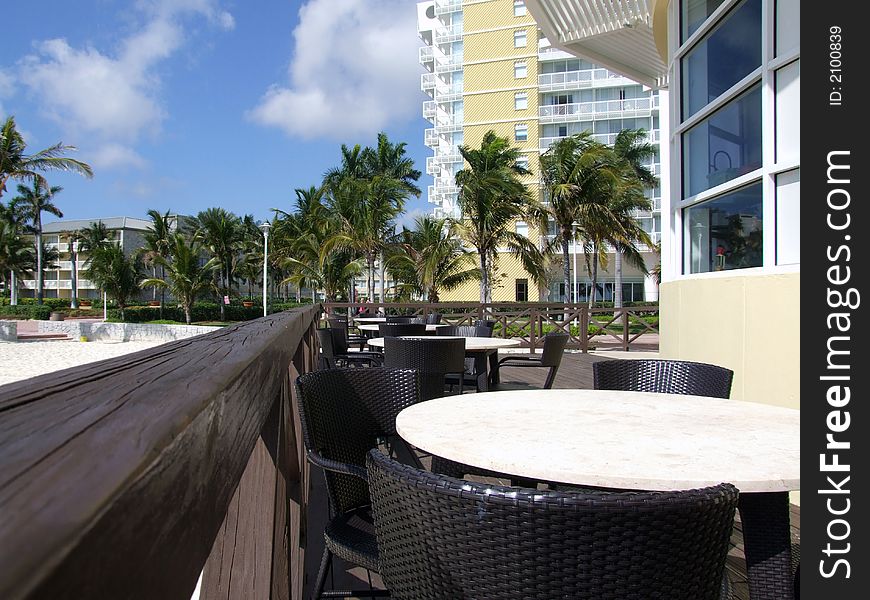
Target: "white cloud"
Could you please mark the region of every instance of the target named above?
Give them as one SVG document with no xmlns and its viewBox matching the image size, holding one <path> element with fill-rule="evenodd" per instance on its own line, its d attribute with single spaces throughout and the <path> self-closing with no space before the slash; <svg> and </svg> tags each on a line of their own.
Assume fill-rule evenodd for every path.
<svg viewBox="0 0 870 600">
<path fill-rule="evenodd" d="M 200 17 L 225 30 L 232 29 L 234 25 L 232 16 L 218 7 L 218 0 L 140 0 L 136 5 L 143 17 L 141 27 L 119 43 L 117 53 L 109 54 L 92 47 L 74 48 L 64 39 L 45 40 L 34 44 L 35 52 L 19 61 L 18 79 L 38 102 L 44 116 L 56 121 L 66 131 L 91 142 L 88 160 L 104 166 L 145 166 L 145 160 L 131 148 L 144 134 L 157 135 L 167 114 L 161 95 L 161 82 L 156 68 L 180 49 L 185 42 L 185 17 Z"/>
<path fill-rule="evenodd" d="M 396 231 L 401 231 L 403 227 L 410 229 L 414 229 L 415 225 L 415 221 L 418 217 L 427 216 L 431 216 L 431 212 L 428 212 L 421 209 L 413 209 L 403 213 L 396 222 Z"/>
<path fill-rule="evenodd" d="M 112 143 L 108 143 L 91 151 L 88 156 L 90 165 L 98 169 L 103 168 L 114 168 L 126 166 L 138 168 L 144 168 L 148 162 L 131 148 L 120 144 Z"/>
<path fill-rule="evenodd" d="M 280 128 L 289 134 L 307 138 L 326 137 L 342 140 L 354 135 L 372 134 L 393 123 L 400 123 L 415 117 L 420 106 L 418 50 L 420 44 L 416 35 L 416 5 L 406 0 L 310 0 L 300 10 L 300 20 L 294 32 L 295 50 L 289 69 L 290 86 L 273 85 L 266 91 L 259 104 L 248 112 L 248 117 L 257 123 Z"/>
</svg>

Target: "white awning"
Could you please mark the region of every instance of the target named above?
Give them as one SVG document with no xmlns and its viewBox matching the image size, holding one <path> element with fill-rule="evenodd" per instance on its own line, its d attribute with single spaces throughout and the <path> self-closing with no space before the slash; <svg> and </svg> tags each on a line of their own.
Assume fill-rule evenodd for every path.
<svg viewBox="0 0 870 600">
<path fill-rule="evenodd" d="M 653 31 L 653 6 L 656 0 L 526 0 L 527 7 L 552 45 L 603 66 L 652 88 L 665 87 L 667 80 L 667 66 L 656 46 Z"/>
</svg>

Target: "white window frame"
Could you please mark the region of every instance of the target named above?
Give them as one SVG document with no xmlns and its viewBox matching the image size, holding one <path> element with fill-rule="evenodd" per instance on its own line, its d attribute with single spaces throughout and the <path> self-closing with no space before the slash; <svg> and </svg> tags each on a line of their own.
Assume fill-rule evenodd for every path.
<svg viewBox="0 0 870 600">
<path fill-rule="evenodd" d="M 517 17 L 525 16 L 527 13 L 527 9 L 524 0 L 514 0 L 514 16 Z"/>
<path fill-rule="evenodd" d="M 516 165 L 523 168 L 528 170 L 529 166 L 529 159 L 528 155 L 522 155 L 518 157 L 516 161 Z"/>
<path fill-rule="evenodd" d="M 794 48 L 776 57 L 774 18 L 777 0 L 762 0 L 762 48 L 761 65 L 714 100 L 688 118 L 681 121 L 682 111 L 681 59 L 697 45 L 741 0 L 725 0 L 685 42 L 680 43 L 680 13 L 682 0 L 671 2 L 669 9 L 669 43 L 672 57 L 669 75 L 674 101 L 670 103 L 669 119 L 672 124 L 670 142 L 670 154 L 673 159 L 670 166 L 672 203 L 669 209 L 670 224 L 663 223 L 663 235 L 670 235 L 672 247 L 662 252 L 664 281 L 694 278 L 731 277 L 742 274 L 756 274 L 800 272 L 800 264 L 776 265 L 776 176 L 800 167 L 800 156 L 777 162 L 775 152 L 776 133 L 775 104 L 776 71 L 800 59 L 800 48 Z M 760 81 L 762 92 L 762 167 L 692 196 L 683 197 L 683 159 L 682 136 L 692 127 L 717 111 Z M 714 272 L 690 273 L 689 253 L 685 251 L 683 209 L 724 195 L 738 189 L 758 182 L 762 183 L 763 266 Z"/>
<path fill-rule="evenodd" d="M 514 69 L 515 79 L 523 79 L 527 78 L 528 74 L 528 69 L 526 61 L 522 60 L 523 61 L 515 61 L 514 65 Z"/>
<path fill-rule="evenodd" d="M 516 123 L 515 126 L 515 141 L 528 141 L 528 124 L 524 123 Z M 522 133 L 523 137 L 521 139 L 520 134 Z"/>
<path fill-rule="evenodd" d="M 528 92 L 515 92 L 515 110 L 524 110 L 528 108 Z"/>
<path fill-rule="evenodd" d="M 528 43 L 528 33 L 526 29 L 520 29 L 514 31 L 514 48 L 523 48 L 527 47 Z"/>
</svg>

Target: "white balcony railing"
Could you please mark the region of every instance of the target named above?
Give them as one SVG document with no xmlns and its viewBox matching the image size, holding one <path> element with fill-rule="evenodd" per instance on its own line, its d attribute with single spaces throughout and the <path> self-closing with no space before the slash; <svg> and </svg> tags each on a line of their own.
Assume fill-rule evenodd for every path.
<svg viewBox="0 0 870 600">
<path fill-rule="evenodd" d="M 436 116 L 437 110 L 437 105 L 435 101 L 427 101 L 423 103 L 423 117 L 430 120 Z"/>
<path fill-rule="evenodd" d="M 437 83 L 437 76 L 433 73 L 422 73 L 421 76 L 421 87 L 423 91 L 432 90 L 434 89 Z"/>
<path fill-rule="evenodd" d="M 613 85 L 618 79 L 627 79 L 621 75 L 612 72 L 605 69 L 582 69 L 584 70 L 571 71 L 556 73 L 542 74 L 538 76 L 539 91 L 543 92 L 585 88 L 592 87 L 598 85 Z"/>
<path fill-rule="evenodd" d="M 460 11 L 462 8 L 462 0 L 435 0 L 434 7 L 434 11 L 436 15 L 440 15 Z"/>
<path fill-rule="evenodd" d="M 620 116 L 626 117 L 649 116 L 653 105 L 652 98 L 640 98 L 619 100 L 547 105 L 539 106 L 539 117 L 542 122 L 552 122 L 574 120 L 584 117 L 590 118 Z"/>
<path fill-rule="evenodd" d="M 464 57 L 463 53 L 456 53 L 458 54 L 444 55 L 440 56 L 434 59 L 435 61 L 435 73 L 444 73 L 462 70 Z"/>
<path fill-rule="evenodd" d="M 437 27 L 434 31 L 434 40 L 436 44 L 449 43 L 449 42 L 458 41 L 462 38 L 463 32 L 463 24 L 461 23 L 451 25 L 442 27 Z"/>
<path fill-rule="evenodd" d="M 438 133 L 435 128 L 427 128 L 424 132 L 424 141 L 425 145 L 431 148 L 437 147 L 440 143 L 440 138 Z"/>
<path fill-rule="evenodd" d="M 553 143 L 568 136 L 552 136 L 548 137 L 539 137 L 539 148 L 543 151 L 547 150 Z M 616 133 L 609 133 L 605 134 L 593 134 L 592 138 L 601 143 L 612 145 L 615 141 L 618 134 Z M 654 142 L 652 133 L 658 133 L 658 129 L 652 132 L 648 132 L 645 141 L 652 143 Z"/>
<path fill-rule="evenodd" d="M 428 63 L 432 63 L 435 58 L 435 49 L 431 46 L 424 46 L 419 48 L 419 60 L 421 64 L 425 66 Z"/>
</svg>

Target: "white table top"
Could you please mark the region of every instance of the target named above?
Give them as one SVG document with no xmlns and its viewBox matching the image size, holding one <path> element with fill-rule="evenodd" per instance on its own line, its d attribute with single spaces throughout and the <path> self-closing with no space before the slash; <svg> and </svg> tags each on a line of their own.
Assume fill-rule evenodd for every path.
<svg viewBox="0 0 870 600">
<path fill-rule="evenodd" d="M 359 326 L 359 329 L 363 331 L 369 331 L 378 332 L 379 330 L 378 324 L 364 324 Z M 434 331 L 440 327 L 444 327 L 449 326 L 446 324 L 426 324 L 426 331 Z"/>
<path fill-rule="evenodd" d="M 421 403 L 400 411 L 396 424 L 399 435 L 420 449 L 459 462 L 532 479 L 626 489 L 661 490 L 689 489 L 731 482 L 742 492 L 780 492 L 800 489 L 800 411 L 756 403 L 691 396 L 636 392 L 581 390 L 521 390 L 450 396 Z"/>
<path fill-rule="evenodd" d="M 465 337 L 465 348 L 466 352 L 496 350 L 501 348 L 516 347 L 520 345 L 520 340 L 500 338 L 474 337 Z M 368 346 L 379 347 L 384 347 L 384 338 L 378 337 L 367 340 Z M 456 336 L 437 336 L 441 339 L 446 339 Z M 400 336 L 403 337 L 415 337 L 413 336 Z"/>
<path fill-rule="evenodd" d="M 369 324 L 386 322 L 386 317 L 354 317 L 354 321 L 358 323 Z"/>
</svg>

